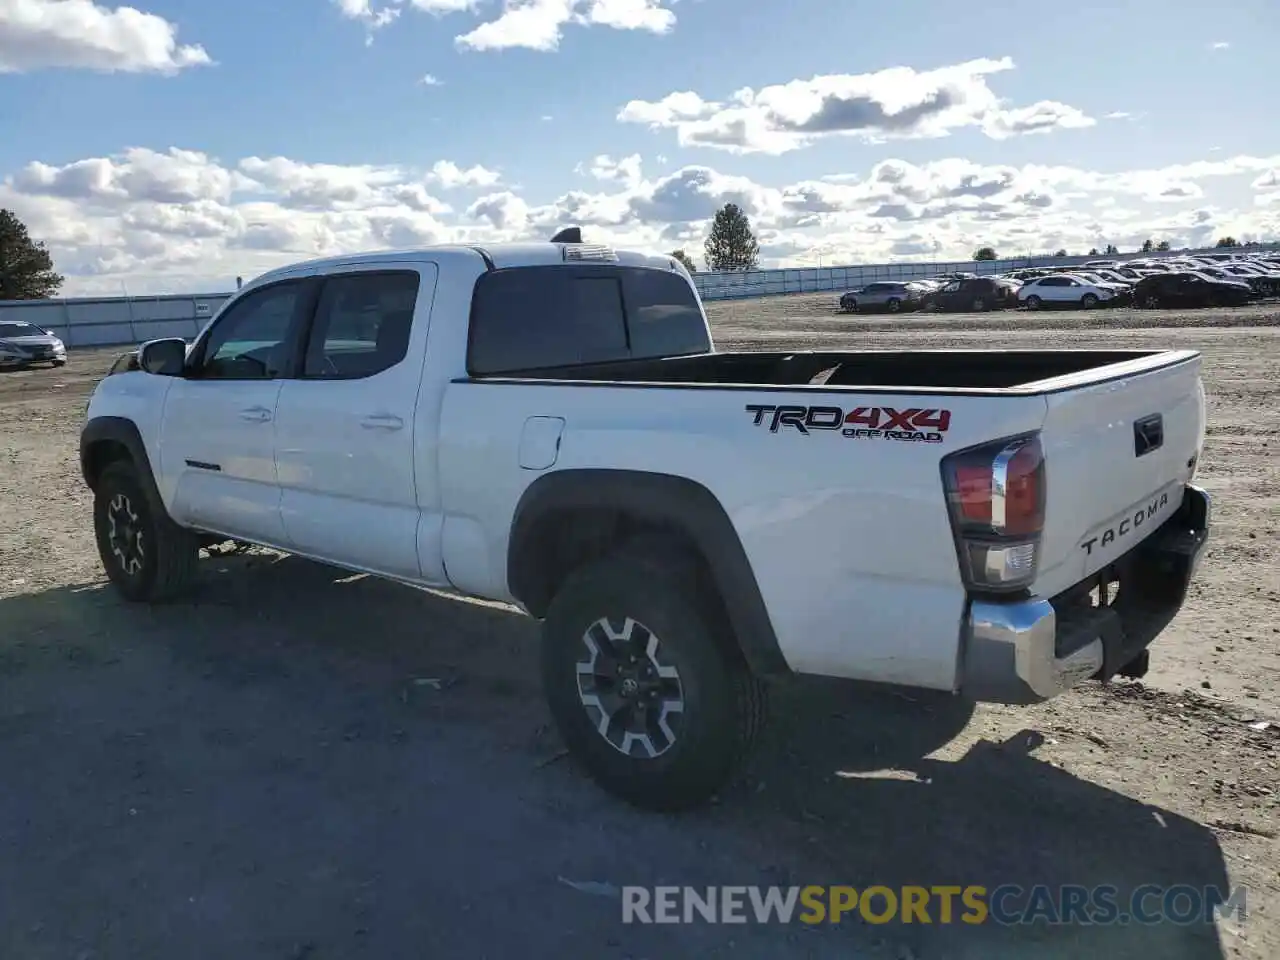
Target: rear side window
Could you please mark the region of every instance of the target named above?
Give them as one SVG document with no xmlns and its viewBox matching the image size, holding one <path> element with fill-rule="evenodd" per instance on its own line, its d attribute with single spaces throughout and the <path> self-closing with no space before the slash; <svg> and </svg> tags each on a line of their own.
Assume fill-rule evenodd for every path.
<svg viewBox="0 0 1280 960">
<path fill-rule="evenodd" d="M 406 356 L 419 285 L 419 274 L 415 271 L 388 271 L 346 274 L 328 278 L 325 282 L 306 349 L 303 373 L 305 377 L 344 379 L 368 377 L 388 369 L 402 361 Z"/>
<path fill-rule="evenodd" d="M 687 282 L 676 273 L 644 268 L 539 266 L 490 271 L 478 279 L 473 296 L 468 357 L 468 372 L 479 375 L 708 351 L 710 347 L 697 301 Z"/>
</svg>

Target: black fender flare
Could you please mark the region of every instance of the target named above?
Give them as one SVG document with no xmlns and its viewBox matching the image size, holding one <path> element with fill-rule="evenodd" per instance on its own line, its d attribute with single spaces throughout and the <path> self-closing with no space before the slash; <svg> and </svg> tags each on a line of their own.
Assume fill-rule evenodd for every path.
<svg viewBox="0 0 1280 960">
<path fill-rule="evenodd" d="M 551 599 L 539 551 L 542 521 L 552 515 L 583 510 L 618 511 L 643 522 L 680 529 L 702 553 L 725 606 L 742 653 L 756 676 L 775 676 L 791 673 L 781 649 L 752 567 L 733 524 L 717 498 L 706 487 L 690 479 L 668 474 L 612 469 L 570 469 L 546 474 L 534 481 L 520 497 L 513 519 L 507 559 L 508 589 L 536 617 L 542 617 Z"/>
<path fill-rule="evenodd" d="M 137 469 L 140 482 L 153 510 L 158 509 L 162 516 L 168 514 L 156 483 L 147 450 L 137 426 L 133 421 L 123 417 L 109 416 L 99 416 L 89 420 L 82 429 L 79 444 L 80 463 L 83 478 L 89 489 L 94 489 L 102 466 L 102 451 L 106 448 L 124 449 Z M 117 456 L 110 456 L 108 460 L 115 460 Z"/>
</svg>

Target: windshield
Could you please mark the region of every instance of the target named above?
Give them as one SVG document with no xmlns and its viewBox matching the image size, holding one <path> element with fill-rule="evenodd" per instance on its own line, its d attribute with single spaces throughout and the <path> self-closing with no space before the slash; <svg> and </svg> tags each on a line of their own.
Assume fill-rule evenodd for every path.
<svg viewBox="0 0 1280 960">
<path fill-rule="evenodd" d="M 35 336 L 43 336 L 47 333 L 42 329 L 28 323 L 20 321 L 0 322 L 0 338 Z"/>
</svg>

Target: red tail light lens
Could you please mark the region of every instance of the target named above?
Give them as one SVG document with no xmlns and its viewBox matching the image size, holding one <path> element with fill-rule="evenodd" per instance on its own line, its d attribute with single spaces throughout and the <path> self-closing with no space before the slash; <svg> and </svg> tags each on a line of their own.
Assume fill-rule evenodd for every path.
<svg viewBox="0 0 1280 960">
<path fill-rule="evenodd" d="M 973 589 L 1002 591 L 1022 589 L 1034 580 L 1038 561 L 1040 535 L 1044 524 L 1046 493 L 1044 456 L 1038 433 L 959 451 L 946 457 L 941 465 L 953 531 L 966 585 Z"/>
<path fill-rule="evenodd" d="M 1044 484 L 1043 455 L 1038 437 L 1010 444 L 996 457 L 992 472 L 993 505 L 991 522 L 996 533 L 1012 536 L 1021 536 L 1040 533 L 1044 522 Z"/>
</svg>

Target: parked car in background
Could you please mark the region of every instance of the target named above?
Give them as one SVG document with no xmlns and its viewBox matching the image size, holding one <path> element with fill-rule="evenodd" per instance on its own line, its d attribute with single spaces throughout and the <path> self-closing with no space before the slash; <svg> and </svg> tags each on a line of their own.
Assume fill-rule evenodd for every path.
<svg viewBox="0 0 1280 960">
<path fill-rule="evenodd" d="M 1072 271 L 1067 275 L 1083 280 L 1096 286 L 1111 288 L 1119 296 L 1126 296 L 1131 292 L 1132 284 L 1124 280 L 1112 280 L 1097 272 L 1091 271 Z"/>
<path fill-rule="evenodd" d="M 840 311 L 845 312 L 856 312 L 862 310 L 882 310 L 893 313 L 917 308 L 926 289 L 915 282 L 901 282 L 877 281 L 848 292 L 840 297 Z"/>
<path fill-rule="evenodd" d="M 1141 277 L 1135 273 L 1132 277 L 1124 275 L 1116 269 L 1097 268 L 1089 272 L 1104 281 L 1119 286 L 1127 291 L 1133 287 Z"/>
<path fill-rule="evenodd" d="M 0 321 L 0 367 L 11 366 L 24 366 L 36 363 L 50 363 L 57 368 L 66 364 L 66 350 L 63 341 L 50 331 L 24 321 Z"/>
<path fill-rule="evenodd" d="M 923 297 L 922 309 L 950 312 L 978 312 L 1016 306 L 1019 284 L 1015 281 L 989 277 L 974 277 L 954 280 Z"/>
<path fill-rule="evenodd" d="M 1255 298 L 1270 295 L 1270 284 L 1260 276 L 1251 274 L 1239 275 L 1222 266 L 1199 267 L 1191 271 L 1221 282 L 1236 283 L 1245 283 L 1249 288 L 1251 293 Z"/>
<path fill-rule="evenodd" d="M 1074 306 L 1090 309 L 1110 304 L 1118 299 L 1116 289 L 1110 285 L 1102 286 L 1068 274 L 1056 274 L 1026 282 L 1018 291 L 1017 300 L 1029 309 L 1035 310 L 1047 306 Z"/>
<path fill-rule="evenodd" d="M 1225 279 L 1239 278 L 1249 283 L 1259 295 L 1267 297 L 1280 295 L 1280 268 L 1260 262 L 1242 262 L 1223 265 L 1221 269 Z"/>
<path fill-rule="evenodd" d="M 1236 306 L 1246 304 L 1253 294 L 1247 283 L 1234 281 L 1224 281 L 1196 272 L 1178 272 L 1146 278 L 1134 287 L 1135 304 L 1148 309 L 1173 307 Z"/>
</svg>

